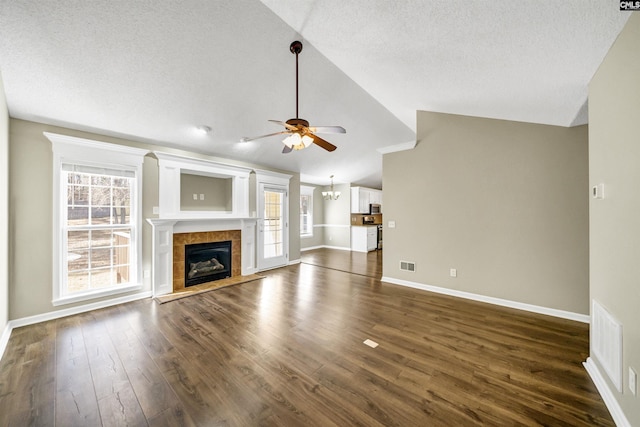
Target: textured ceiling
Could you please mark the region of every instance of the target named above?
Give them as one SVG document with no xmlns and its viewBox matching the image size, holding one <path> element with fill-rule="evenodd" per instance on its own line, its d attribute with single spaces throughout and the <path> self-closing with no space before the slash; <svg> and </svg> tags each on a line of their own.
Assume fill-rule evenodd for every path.
<svg viewBox="0 0 640 427">
<path fill-rule="evenodd" d="M 416 109 L 565 126 L 586 123 L 587 85 L 630 14 L 619 10 L 616 0 L 543 0 L 534 2 L 480 1 L 452 2 L 448 1 L 332 0 L 258 0 L 54 1 L 0 0 L 0 65 L 10 116 L 200 152 L 300 172 L 306 182 L 325 183 L 333 173 L 337 181 L 379 187 L 381 183 L 381 148 L 415 141 Z M 305 42 L 300 58 L 300 115 L 315 125 L 341 125 L 348 130 L 346 135 L 325 135 L 339 148 L 331 154 L 315 146 L 283 156 L 279 136 L 242 144 L 239 139 L 281 130 L 267 119 L 286 120 L 295 116 L 295 58 L 287 48 L 295 38 Z M 209 125 L 213 130 L 208 136 L 197 136 L 193 130 L 196 125 Z"/>
</svg>

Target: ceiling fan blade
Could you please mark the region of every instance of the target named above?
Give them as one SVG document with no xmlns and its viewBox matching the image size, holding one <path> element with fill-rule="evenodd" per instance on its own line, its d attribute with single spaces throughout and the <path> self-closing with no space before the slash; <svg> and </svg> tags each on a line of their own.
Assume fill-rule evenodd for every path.
<svg viewBox="0 0 640 427">
<path fill-rule="evenodd" d="M 343 127 L 339 126 L 312 126 L 314 127 L 309 127 L 309 131 L 313 133 L 331 133 L 335 134 L 339 133 L 343 134 L 347 132 L 346 131 Z"/>
<path fill-rule="evenodd" d="M 336 146 L 321 138 L 311 133 L 310 133 L 306 135 L 308 135 L 312 138 L 314 143 L 324 149 L 331 152 L 335 150 L 337 148 Z"/>
<path fill-rule="evenodd" d="M 278 132 L 259 136 L 250 138 L 246 137 L 241 138 L 241 142 L 246 142 L 253 141 L 259 139 L 266 138 L 272 136 L 283 134 L 289 134 L 292 132 L 288 131 L 280 131 L 282 132 Z"/>
<path fill-rule="evenodd" d="M 293 148 L 285 145 L 283 148 L 282 153 L 285 154 L 289 153 L 293 151 Z"/>
<path fill-rule="evenodd" d="M 272 122 L 280 125 L 285 127 L 286 128 L 293 131 L 297 130 L 297 127 L 291 125 L 285 122 L 280 121 L 276 120 L 269 120 L 267 121 Z"/>
</svg>

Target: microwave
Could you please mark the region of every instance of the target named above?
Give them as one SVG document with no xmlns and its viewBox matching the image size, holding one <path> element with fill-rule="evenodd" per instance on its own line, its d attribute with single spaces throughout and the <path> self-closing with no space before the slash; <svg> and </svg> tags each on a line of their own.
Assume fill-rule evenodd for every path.
<svg viewBox="0 0 640 427">
<path fill-rule="evenodd" d="M 369 204 L 369 214 L 380 214 L 381 212 L 381 205 L 379 204 Z"/>
</svg>

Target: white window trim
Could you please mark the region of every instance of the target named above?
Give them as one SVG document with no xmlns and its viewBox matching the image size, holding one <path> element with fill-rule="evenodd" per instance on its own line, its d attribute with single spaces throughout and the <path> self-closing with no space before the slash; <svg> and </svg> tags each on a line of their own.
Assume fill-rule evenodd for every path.
<svg viewBox="0 0 640 427">
<path fill-rule="evenodd" d="M 53 153 L 53 285 L 52 305 L 56 306 L 138 290 L 142 288 L 142 167 L 147 150 L 46 132 L 43 134 L 51 141 Z M 131 240 L 131 249 L 135 256 L 130 269 L 132 280 L 130 284 L 121 287 L 64 295 L 62 289 L 64 269 L 62 264 L 64 260 L 64 244 L 65 240 L 62 234 L 61 220 L 64 216 L 62 211 L 66 203 L 66 194 L 62 194 L 61 172 L 63 163 L 80 163 L 100 167 L 126 168 L 135 172 L 135 188 L 131 204 L 132 212 L 131 219 L 135 221 L 134 234 Z"/>
<path fill-rule="evenodd" d="M 312 238 L 314 234 L 313 235 L 313 230 L 315 226 L 313 220 L 314 191 L 317 187 L 302 185 L 300 187 L 300 196 L 306 195 L 311 196 L 311 210 L 310 214 L 311 222 L 311 233 L 302 233 L 301 231 L 300 238 Z"/>
</svg>

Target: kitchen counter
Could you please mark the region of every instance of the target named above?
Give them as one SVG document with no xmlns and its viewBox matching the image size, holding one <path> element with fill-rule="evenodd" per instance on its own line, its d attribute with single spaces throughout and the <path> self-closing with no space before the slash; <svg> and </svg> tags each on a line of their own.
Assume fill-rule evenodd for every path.
<svg viewBox="0 0 640 427">
<path fill-rule="evenodd" d="M 381 225 L 383 222 L 382 218 L 382 214 L 374 214 L 370 215 L 364 214 L 351 214 L 351 225 L 354 226 L 362 226 L 377 225 Z M 373 217 L 375 221 L 371 224 L 364 224 L 363 222 L 363 218 L 366 217 Z"/>
<path fill-rule="evenodd" d="M 357 252 L 367 252 L 375 250 L 378 248 L 378 225 L 372 224 L 360 224 L 351 226 L 351 250 Z"/>
</svg>

